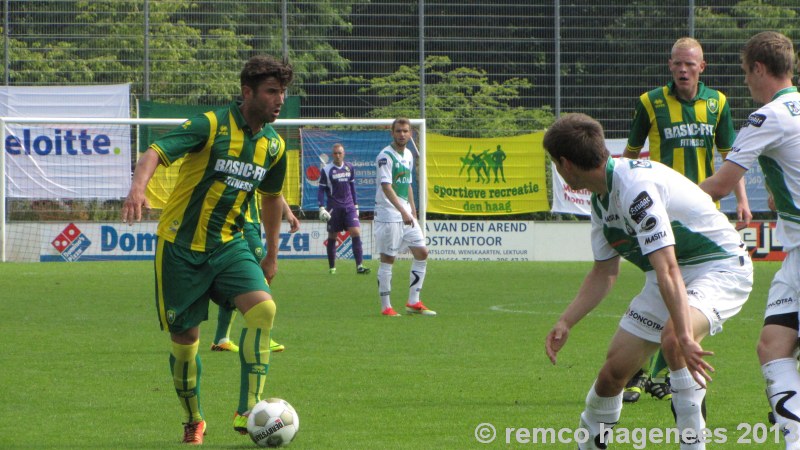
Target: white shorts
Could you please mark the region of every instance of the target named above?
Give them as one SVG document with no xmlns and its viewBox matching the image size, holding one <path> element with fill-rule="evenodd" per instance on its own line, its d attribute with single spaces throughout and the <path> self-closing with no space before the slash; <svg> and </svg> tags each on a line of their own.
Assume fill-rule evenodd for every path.
<svg viewBox="0 0 800 450">
<path fill-rule="evenodd" d="M 780 268 L 776 273 L 771 283 L 764 316 L 765 323 L 782 325 L 798 329 L 798 324 L 797 316 L 800 311 L 800 276 L 800 249 L 789 251 Z"/>
<path fill-rule="evenodd" d="M 407 247 L 425 247 L 425 239 L 419 224 L 415 218 L 413 227 L 400 222 L 374 222 L 373 225 L 377 253 L 393 257 Z"/>
<path fill-rule="evenodd" d="M 722 326 L 725 321 L 739 312 L 750 294 L 753 282 L 753 269 L 749 256 L 710 262 L 694 266 L 685 266 L 680 268 L 687 289 L 688 305 L 703 313 L 708 320 L 711 336 L 722 330 Z M 620 321 L 619 327 L 638 337 L 651 342 L 660 343 L 662 331 L 669 318 L 669 312 L 661 296 L 654 271 L 648 271 L 643 289 L 631 302 L 627 311 Z"/>
</svg>

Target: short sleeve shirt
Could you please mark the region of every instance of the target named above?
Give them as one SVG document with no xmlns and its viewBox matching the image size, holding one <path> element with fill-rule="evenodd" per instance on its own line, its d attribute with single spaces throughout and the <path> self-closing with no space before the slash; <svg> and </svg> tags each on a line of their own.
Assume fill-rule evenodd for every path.
<svg viewBox="0 0 800 450">
<path fill-rule="evenodd" d="M 253 134 L 235 102 L 228 107 L 196 116 L 154 142 L 151 146 L 158 154 L 162 164 L 167 165 L 185 156 L 175 187 L 161 215 L 157 232 L 158 236 L 179 246 L 202 252 L 207 252 L 228 241 L 241 237 L 248 203 L 257 191 L 263 195 L 280 195 L 286 172 L 285 142 L 268 123 L 257 133 Z"/>
<path fill-rule="evenodd" d="M 402 214 L 389 202 L 380 186 L 385 183 L 391 184 L 396 195 L 407 212 L 412 213 L 409 201 L 409 193 L 412 182 L 412 176 L 414 165 L 413 153 L 408 149 L 404 148 L 402 154 L 395 151 L 390 144 L 382 150 L 376 158 L 377 171 L 376 180 L 375 215 L 375 220 L 381 222 L 402 222 Z"/>
<path fill-rule="evenodd" d="M 718 151 L 724 155 L 730 150 L 735 137 L 735 132 L 727 98 L 723 93 L 707 87 L 700 81 L 698 85 L 698 92 L 695 98 L 688 102 L 682 100 L 674 94 L 674 83 L 671 82 L 665 86 L 652 90 L 641 95 L 637 102 L 626 148 L 635 151 L 640 151 L 648 137 L 650 142 L 650 159 L 667 165 L 698 184 L 714 173 L 713 147 L 716 145 Z"/>
<path fill-rule="evenodd" d="M 695 184 L 677 172 L 660 163 L 653 161 L 609 158 L 606 167 L 606 179 L 609 191 L 605 196 L 592 195 L 592 226 L 591 241 L 595 260 L 606 260 L 619 255 L 630 261 L 644 271 L 653 270 L 646 255 L 668 246 L 674 246 L 678 265 L 685 266 L 742 255 L 743 247 L 738 233 L 729 222 L 726 216 L 717 210 L 710 197 Z"/>
<path fill-rule="evenodd" d="M 750 115 L 744 126 L 740 131 L 726 160 L 748 169 L 757 159 L 765 176 L 765 181 L 774 199 L 778 214 L 777 236 L 787 252 L 800 246 L 800 95 L 795 86 L 778 91 L 771 101 Z"/>
</svg>

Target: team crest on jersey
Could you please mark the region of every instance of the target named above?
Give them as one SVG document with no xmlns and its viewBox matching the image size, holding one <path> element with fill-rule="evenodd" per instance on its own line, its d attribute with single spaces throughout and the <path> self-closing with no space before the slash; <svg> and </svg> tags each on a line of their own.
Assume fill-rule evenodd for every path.
<svg viewBox="0 0 800 450">
<path fill-rule="evenodd" d="M 169 324 L 173 324 L 176 318 L 176 314 L 174 310 L 168 310 L 166 313 L 166 317 Z"/>
<path fill-rule="evenodd" d="M 752 125 L 756 127 L 761 127 L 766 120 L 766 115 L 757 113 L 752 113 L 748 118 L 747 125 Z"/>
<path fill-rule="evenodd" d="M 796 116 L 800 115 L 800 102 L 796 101 L 791 101 L 789 102 L 785 102 L 784 104 L 787 108 L 792 116 Z"/>
<path fill-rule="evenodd" d="M 718 112 L 719 104 L 717 100 L 712 98 L 707 101 L 707 104 L 709 112 L 716 114 Z"/>
<path fill-rule="evenodd" d="M 652 168 L 652 163 L 648 160 L 629 160 L 629 165 L 631 169 L 640 168 Z"/>
<path fill-rule="evenodd" d="M 268 148 L 268 152 L 271 157 L 275 157 L 278 154 L 280 146 L 279 141 L 276 139 L 270 139 L 269 141 Z"/>
</svg>

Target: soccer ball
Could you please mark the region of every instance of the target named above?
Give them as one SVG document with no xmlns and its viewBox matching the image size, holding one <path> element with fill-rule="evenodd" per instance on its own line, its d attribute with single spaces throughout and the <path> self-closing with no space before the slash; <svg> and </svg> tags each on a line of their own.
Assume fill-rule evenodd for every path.
<svg viewBox="0 0 800 450">
<path fill-rule="evenodd" d="M 248 433 L 255 444 L 261 447 L 278 447 L 288 445 L 294 438 L 299 428 L 299 416 L 293 407 L 287 401 L 277 398 L 270 398 L 259 402 L 251 409 L 247 424 Z"/>
</svg>

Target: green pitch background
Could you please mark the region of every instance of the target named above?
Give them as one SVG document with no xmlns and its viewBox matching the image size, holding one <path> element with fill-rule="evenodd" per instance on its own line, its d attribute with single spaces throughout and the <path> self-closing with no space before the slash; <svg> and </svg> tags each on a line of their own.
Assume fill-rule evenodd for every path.
<svg viewBox="0 0 800 450">
<path fill-rule="evenodd" d="M 644 275 L 627 263 L 615 288 L 603 304 L 574 328 L 557 366 L 551 366 L 542 348 L 545 335 L 576 291 L 591 263 L 499 263 L 430 261 L 422 298 L 439 317 L 380 317 L 375 275 L 356 276 L 352 261 L 339 261 L 339 274 L 330 276 L 325 261 L 282 260 L 272 289 L 279 307 L 273 337 L 288 348 L 284 353 L 272 355 L 266 396 L 282 397 L 294 405 L 301 418 L 301 430 L 291 449 L 372 449 L 573 448 L 577 445 L 519 444 L 512 431 L 507 445 L 505 428 L 576 428 L 586 394 L 603 360 L 607 345 L 630 298 L 639 290 Z M 182 414 L 171 383 L 168 365 L 168 334 L 159 330 L 153 296 L 151 262 L 100 262 L 65 264 L 0 264 L 0 337 L 0 449 L 70 448 L 74 449 L 179 448 Z M 751 430 L 766 422 L 768 406 L 755 349 L 769 283 L 779 263 L 756 263 L 755 290 L 742 312 L 728 323 L 721 334 L 705 340 L 704 347 L 717 353 L 710 360 L 717 370 L 707 398 L 709 428 L 725 428 L 728 442 L 708 448 L 779 448 L 772 432 L 760 446 Z M 248 437 L 233 433 L 230 422 L 237 402 L 239 365 L 236 354 L 210 352 L 217 310 L 213 305 L 209 321 L 201 327 L 202 401 L 209 427 L 205 448 L 254 448 Z M 674 424 L 668 403 L 647 397 L 624 408 L 619 428 L 671 428 Z M 394 269 L 394 307 L 402 307 L 407 294 L 408 262 L 400 261 Z M 474 438 L 476 425 L 489 422 L 499 431 L 496 441 L 483 445 Z M 647 449 L 678 447 L 645 442 Z M 233 335 L 237 337 L 243 320 L 237 315 Z M 611 448 L 644 448 L 629 442 Z M 752 442 L 736 443 L 743 436 Z"/>
</svg>

